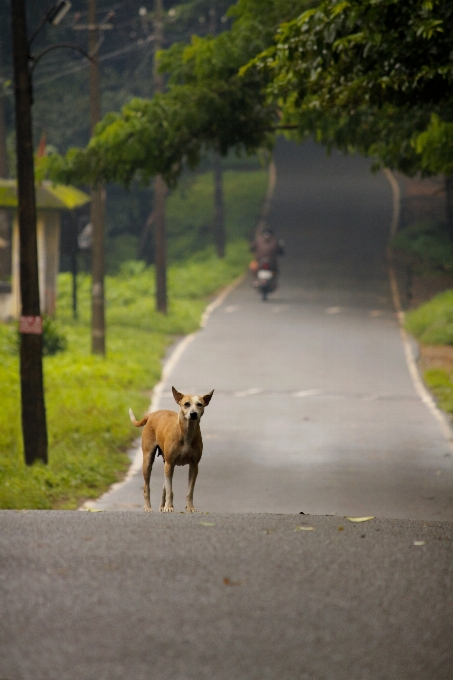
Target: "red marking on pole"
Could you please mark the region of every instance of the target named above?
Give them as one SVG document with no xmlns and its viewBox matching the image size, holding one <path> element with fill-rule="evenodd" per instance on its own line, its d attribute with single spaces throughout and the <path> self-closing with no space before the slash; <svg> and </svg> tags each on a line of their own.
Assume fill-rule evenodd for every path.
<svg viewBox="0 0 453 680">
<path fill-rule="evenodd" d="M 26 334 L 42 334 L 43 331 L 42 326 L 42 316 L 21 316 L 20 319 L 19 332 Z"/>
</svg>

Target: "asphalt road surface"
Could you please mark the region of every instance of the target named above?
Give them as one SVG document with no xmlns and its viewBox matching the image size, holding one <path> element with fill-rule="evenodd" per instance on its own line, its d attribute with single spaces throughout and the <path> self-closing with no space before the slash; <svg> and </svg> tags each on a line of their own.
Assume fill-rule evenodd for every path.
<svg viewBox="0 0 453 680">
<path fill-rule="evenodd" d="M 255 514 L 212 515 L 22 511 L 0 511 L 0 551 L 1 558 L 0 677 L 4 680 L 450 680 L 453 676 L 453 623 L 452 552 L 453 524 L 446 522 L 374 520 L 356 525 L 342 518 Z"/>
<path fill-rule="evenodd" d="M 202 420 L 204 451 L 194 496 L 196 508 L 205 511 L 375 515 L 380 517 L 443 520 L 453 520 L 453 462 L 451 450 L 439 423 L 417 395 L 407 367 L 388 280 L 385 252 L 391 223 L 392 197 L 390 185 L 383 174 L 373 175 L 367 160 L 334 154 L 328 159 L 323 150 L 310 142 L 300 147 L 281 140 L 276 149 L 277 185 L 268 222 L 286 243 L 286 256 L 282 258 L 280 287 L 264 304 L 246 279 L 210 317 L 207 325 L 189 345 L 169 377 L 159 407 L 178 410 L 170 391 L 172 383 L 181 392 L 203 394 L 215 388 L 214 396 Z M 143 507 L 141 470 L 128 484 L 97 502 L 96 507 L 112 510 L 139 510 Z M 184 510 L 188 468 L 175 468 L 175 510 Z M 162 458 L 155 462 L 151 484 L 152 505 L 158 510 L 163 476 Z"/>
</svg>

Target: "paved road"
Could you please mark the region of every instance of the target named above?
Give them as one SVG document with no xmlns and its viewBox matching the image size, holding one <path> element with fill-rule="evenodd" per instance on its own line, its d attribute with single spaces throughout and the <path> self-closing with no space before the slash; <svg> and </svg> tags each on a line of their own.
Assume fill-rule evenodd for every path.
<svg viewBox="0 0 453 680">
<path fill-rule="evenodd" d="M 368 161 L 334 154 L 328 159 L 323 150 L 310 143 L 300 147 L 281 141 L 276 148 L 277 186 L 268 221 L 287 243 L 287 254 L 282 263 L 281 286 L 267 303 L 262 303 L 247 279 L 212 315 L 206 327 L 187 348 L 165 387 L 160 407 L 177 409 L 169 390 L 172 383 L 181 391 L 203 393 L 215 388 L 215 394 L 202 422 L 205 450 L 195 492 L 195 506 L 205 511 L 374 515 L 382 517 L 453 520 L 453 475 L 451 450 L 436 419 L 417 396 L 407 366 L 389 288 L 385 254 L 391 219 L 392 199 L 390 186 L 384 175 L 371 175 Z M 142 508 L 141 472 L 126 486 L 97 503 L 98 508 L 136 511 Z M 175 509 L 183 510 L 186 490 L 186 467 L 175 472 Z M 152 504 L 157 509 L 163 474 L 160 458 L 153 471 Z"/>
<path fill-rule="evenodd" d="M 357 525 L 336 517 L 256 515 L 173 515 L 136 513 L 28 512 L 4 511 L 0 513 L 0 590 L 2 609 L 0 620 L 0 678 L 9 680 L 450 680 L 453 676 L 453 585 L 452 554 L 453 524 L 445 522 L 375 520 Z M 301 526 L 313 526 L 314 530 L 296 530 Z"/>
</svg>

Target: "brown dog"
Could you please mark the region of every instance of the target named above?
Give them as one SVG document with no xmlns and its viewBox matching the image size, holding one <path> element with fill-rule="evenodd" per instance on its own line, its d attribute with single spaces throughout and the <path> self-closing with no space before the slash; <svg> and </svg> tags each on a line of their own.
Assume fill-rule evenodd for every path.
<svg viewBox="0 0 453 680">
<path fill-rule="evenodd" d="M 169 410 L 159 410 L 144 417 L 141 421 L 137 421 L 131 409 L 128 409 L 132 423 L 137 427 L 144 427 L 142 438 L 144 489 L 144 509 L 147 513 L 152 511 L 150 500 L 150 480 L 152 469 L 156 454 L 164 456 L 164 483 L 160 508 L 160 512 L 174 512 L 173 501 L 172 481 L 175 465 L 179 466 L 189 464 L 189 486 L 186 498 L 186 512 L 196 512 L 193 503 L 193 493 L 198 471 L 198 465 L 202 455 L 203 445 L 200 428 L 200 420 L 213 395 L 214 390 L 203 396 L 183 395 L 172 386 L 172 391 L 176 402 L 180 407 L 179 414 Z"/>
</svg>

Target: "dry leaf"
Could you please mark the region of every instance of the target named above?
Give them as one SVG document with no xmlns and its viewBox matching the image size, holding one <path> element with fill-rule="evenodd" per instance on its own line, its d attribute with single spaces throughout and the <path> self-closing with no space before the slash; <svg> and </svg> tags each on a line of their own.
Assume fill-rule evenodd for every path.
<svg viewBox="0 0 453 680">
<path fill-rule="evenodd" d="M 345 518 L 352 522 L 362 522 L 369 521 L 375 518 L 374 516 L 370 516 L 366 517 L 347 517 Z"/>
<path fill-rule="evenodd" d="M 199 522 L 200 525 L 207 526 L 215 526 L 215 523 L 205 522 Z"/>
<path fill-rule="evenodd" d="M 224 585 L 233 586 L 239 586 L 243 583 L 240 581 L 232 581 L 227 577 L 226 576 L 223 580 Z"/>
<path fill-rule="evenodd" d="M 304 531 L 308 531 L 315 530 L 315 528 L 310 526 L 298 526 L 293 530 L 296 532 Z"/>
<path fill-rule="evenodd" d="M 413 544 L 415 546 L 421 546 L 425 545 L 425 541 L 414 541 Z"/>
</svg>

